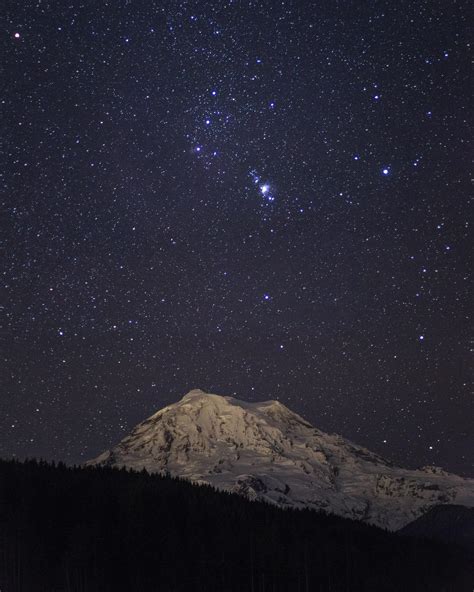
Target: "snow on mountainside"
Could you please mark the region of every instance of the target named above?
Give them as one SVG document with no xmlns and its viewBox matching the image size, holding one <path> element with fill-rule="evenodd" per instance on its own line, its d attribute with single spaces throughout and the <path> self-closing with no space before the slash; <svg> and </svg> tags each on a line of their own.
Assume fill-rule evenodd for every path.
<svg viewBox="0 0 474 592">
<path fill-rule="evenodd" d="M 134 428 L 130 435 L 112 449 L 89 461 L 87 465 L 124 466 L 138 470 L 145 469 L 150 472 L 162 472 L 244 495 L 252 499 L 261 499 L 281 506 L 304 507 L 326 510 L 343 516 L 362 520 L 392 530 L 398 529 L 420 516 L 434 505 L 447 503 L 474 506 L 474 479 L 466 479 L 429 466 L 415 471 L 395 467 L 381 457 L 336 435 L 321 432 L 277 401 L 250 403 L 193 389 L 180 401 L 161 410 Z"/>
</svg>

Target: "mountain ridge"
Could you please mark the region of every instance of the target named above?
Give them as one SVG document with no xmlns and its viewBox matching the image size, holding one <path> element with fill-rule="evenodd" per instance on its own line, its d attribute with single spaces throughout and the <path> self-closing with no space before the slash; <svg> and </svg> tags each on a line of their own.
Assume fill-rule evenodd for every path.
<svg viewBox="0 0 474 592">
<path fill-rule="evenodd" d="M 392 530 L 397 530 L 423 514 L 434 505 L 450 503 L 474 506 L 474 480 L 447 473 L 437 467 L 425 467 L 419 471 L 397 467 L 379 455 L 336 434 L 327 434 L 314 427 L 303 418 L 278 401 L 250 402 L 193 389 L 179 401 L 163 408 L 138 425 L 118 445 L 85 464 L 108 466 L 122 466 L 152 472 L 164 472 L 198 483 L 207 483 L 217 488 L 242 494 L 251 499 L 259 499 L 284 507 L 313 508 L 360 520 Z"/>
</svg>

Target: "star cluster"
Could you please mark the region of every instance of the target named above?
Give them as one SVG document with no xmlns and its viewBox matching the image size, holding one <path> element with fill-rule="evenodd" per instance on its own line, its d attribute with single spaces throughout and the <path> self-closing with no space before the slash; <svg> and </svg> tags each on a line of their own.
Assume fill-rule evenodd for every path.
<svg viewBox="0 0 474 592">
<path fill-rule="evenodd" d="M 372 2 L 228 1 L 219 2 L 114 0 L 52 3 L 7 2 L 1 43 L 6 82 L 1 98 L 4 145 L 2 164 L 2 388 L 0 403 L 0 455 L 51 457 L 79 463 L 111 445 L 139 421 L 195 387 L 250 400 L 279 399 L 323 430 L 336 431 L 406 466 L 437 464 L 464 474 L 473 473 L 467 453 L 472 442 L 468 419 L 472 409 L 468 389 L 468 158 L 469 70 L 466 2 Z"/>
</svg>

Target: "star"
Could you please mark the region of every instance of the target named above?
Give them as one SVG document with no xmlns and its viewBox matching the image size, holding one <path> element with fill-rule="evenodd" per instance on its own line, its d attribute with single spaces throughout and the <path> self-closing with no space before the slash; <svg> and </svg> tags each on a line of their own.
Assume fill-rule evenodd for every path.
<svg viewBox="0 0 474 592">
<path fill-rule="evenodd" d="M 255 184 L 259 184 L 258 183 L 260 179 L 260 178 L 256 171 L 255 170 L 251 170 L 249 173 L 250 176 Z"/>
<path fill-rule="evenodd" d="M 68 407 L 86 422 L 101 409 L 113 423 L 117 407 L 128 420 L 138 417 L 133 395 L 156 379 L 156 409 L 163 405 L 161 392 L 180 397 L 183 381 L 205 384 L 211 375 L 217 394 L 237 393 L 263 399 L 278 395 L 322 428 L 354 434 L 362 426 L 368 446 L 383 444 L 389 456 L 418 464 L 441 429 L 454 434 L 452 451 L 432 445 L 450 468 L 466 470 L 454 442 L 456 414 L 464 421 L 463 406 L 450 407 L 465 379 L 467 352 L 459 338 L 467 308 L 467 218 L 460 176 L 466 165 L 465 123 L 467 87 L 456 37 L 462 20 L 460 11 L 432 11 L 432 18 L 410 13 L 419 34 L 414 46 L 406 29 L 406 11 L 396 3 L 390 4 L 390 43 L 386 43 L 387 12 L 382 1 L 368 18 L 356 19 L 320 4 L 317 25 L 309 2 L 278 2 L 273 19 L 265 3 L 227 2 L 229 10 L 217 10 L 209 3 L 170 2 L 165 14 L 156 15 L 151 3 L 128 2 L 125 13 L 116 2 L 78 17 L 61 1 L 44 43 L 36 34 L 42 30 L 41 10 L 24 11 L 23 2 L 11 2 L 6 34 L 11 50 L 4 55 L 9 73 L 21 72 L 21 85 L 6 85 L 2 98 L 12 132 L 1 184 L 8 188 L 12 203 L 7 206 L 15 232 L 2 281 L 14 305 L 6 320 L 6 335 L 13 345 L 2 358 L 11 394 L 8 418 L 0 416 L 7 429 L 16 413 L 28 420 L 41 399 L 41 416 L 66 420 Z M 41 438 L 42 446 L 27 448 L 27 428 L 3 452 L 78 460 L 86 453 L 79 423 L 57 427 L 58 440 Z M 432 418 L 418 409 L 401 371 L 405 363 L 416 386 L 433 408 Z M 426 428 L 420 447 L 414 447 L 411 420 Z M 189 357 L 189 335 L 204 343 L 212 333 L 209 347 L 196 347 Z M 87 444 L 105 449 L 101 435 L 94 429 Z M 101 391 L 90 409 L 79 393 Z M 378 390 L 376 412 L 360 420 Z M 381 437 L 380 425 L 389 418 L 395 430 Z M 344 32 L 345 55 L 330 24 Z M 319 392 L 324 393 L 327 423 L 320 412 Z M 135 403 L 141 410 L 149 407 L 146 393 Z M 245 373 L 239 364 L 258 350 Z M 18 207 L 20 191 L 29 197 L 26 207 Z M 118 77 L 99 77 L 104 66 Z M 442 340 L 436 333 L 442 311 Z M 373 292 L 372 277 L 383 288 Z M 69 108 L 61 99 L 73 96 Z"/>
</svg>

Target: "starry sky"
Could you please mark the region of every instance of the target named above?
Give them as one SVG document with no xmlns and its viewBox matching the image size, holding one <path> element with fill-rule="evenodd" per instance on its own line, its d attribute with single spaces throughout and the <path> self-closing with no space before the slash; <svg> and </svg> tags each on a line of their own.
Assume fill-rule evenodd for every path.
<svg viewBox="0 0 474 592">
<path fill-rule="evenodd" d="M 0 455 L 83 462 L 117 442 L 137 423 L 194 387 L 251 401 L 278 399 L 325 431 L 337 432 L 407 467 L 432 464 L 472 476 L 472 400 L 469 385 L 468 215 L 469 169 L 469 84 L 468 1 L 384 1 L 223 0 L 215 1 L 70 0 L 61 2 L 4 0 L 1 11 L 2 88 L 1 213 L 2 242 Z"/>
</svg>

